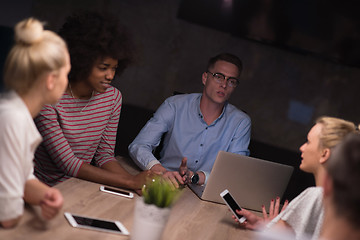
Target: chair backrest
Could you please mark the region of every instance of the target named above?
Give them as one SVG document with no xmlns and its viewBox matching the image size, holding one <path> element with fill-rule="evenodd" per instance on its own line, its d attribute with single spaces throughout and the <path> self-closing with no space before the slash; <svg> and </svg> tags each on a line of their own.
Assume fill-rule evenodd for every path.
<svg viewBox="0 0 360 240">
<path fill-rule="evenodd" d="M 153 115 L 153 111 L 142 107 L 136 106 L 129 104 L 123 104 L 122 107 L 117 133 L 116 143 L 115 150 L 115 156 L 121 155 L 122 156 L 129 157 L 128 148 L 129 145 L 135 138 L 146 123 Z"/>
</svg>

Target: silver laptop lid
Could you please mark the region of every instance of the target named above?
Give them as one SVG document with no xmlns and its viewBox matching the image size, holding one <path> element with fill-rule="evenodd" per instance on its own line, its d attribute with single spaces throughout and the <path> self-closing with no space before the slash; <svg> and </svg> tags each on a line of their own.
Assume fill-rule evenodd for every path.
<svg viewBox="0 0 360 240">
<path fill-rule="evenodd" d="M 261 211 L 261 205 L 268 205 L 271 199 L 275 199 L 277 196 L 282 197 L 293 171 L 293 167 L 291 166 L 281 164 L 241 155 L 222 151 L 219 151 L 207 183 L 204 188 L 202 195 L 197 195 L 203 200 L 220 203 L 224 203 L 219 194 L 225 189 L 228 189 L 240 206 L 249 209 Z M 202 192 L 200 187 L 192 186 L 191 188 L 196 192 Z"/>
</svg>

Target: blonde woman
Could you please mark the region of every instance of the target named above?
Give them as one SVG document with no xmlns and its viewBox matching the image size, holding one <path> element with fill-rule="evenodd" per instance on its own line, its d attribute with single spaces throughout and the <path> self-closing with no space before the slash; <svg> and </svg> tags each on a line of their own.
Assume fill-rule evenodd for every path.
<svg viewBox="0 0 360 240">
<path fill-rule="evenodd" d="M 15 227 L 23 214 L 24 202 L 35 205 L 40 205 L 43 217 L 47 219 L 53 218 L 62 207 L 63 201 L 62 195 L 57 189 L 51 188 L 37 180 L 33 174 L 33 163 L 34 151 L 42 139 L 32 119 L 40 112 L 44 104 L 53 104 L 61 97 L 67 85 L 67 76 L 70 69 L 70 60 L 65 42 L 55 33 L 43 29 L 42 23 L 35 19 L 29 18 L 18 23 L 15 27 L 15 43 L 6 59 L 4 71 L 4 82 L 8 91 L 1 95 L 0 102 L 0 226 L 7 228 Z"/>
<path fill-rule="evenodd" d="M 248 220 L 241 226 L 251 229 L 262 229 L 266 223 L 265 229 L 273 228 L 289 230 L 294 233 L 297 239 L 301 239 L 309 236 L 314 239 L 318 239 L 321 230 L 323 219 L 323 206 L 322 202 L 323 190 L 321 186 L 325 173 L 324 163 L 328 160 L 333 149 L 348 134 L 356 131 L 356 126 L 351 122 L 336 118 L 330 117 L 320 117 L 316 122 L 309 132 L 307 138 L 307 142 L 303 144 L 300 148 L 302 160 L 300 165 L 300 169 L 306 172 L 314 174 L 316 186 L 307 188 L 298 196 L 289 203 L 285 210 L 275 217 L 268 223 L 262 218 L 256 216 L 250 212 L 245 210 L 239 211 L 238 213 L 245 216 Z"/>
</svg>

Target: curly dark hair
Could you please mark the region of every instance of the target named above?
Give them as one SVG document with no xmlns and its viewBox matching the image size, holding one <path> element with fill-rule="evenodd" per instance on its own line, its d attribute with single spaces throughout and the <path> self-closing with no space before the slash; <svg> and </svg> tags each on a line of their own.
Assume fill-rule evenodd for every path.
<svg viewBox="0 0 360 240">
<path fill-rule="evenodd" d="M 116 73 L 118 75 L 133 61 L 133 47 L 128 33 L 124 26 L 120 25 L 118 19 L 109 13 L 103 14 L 97 12 L 83 11 L 79 11 L 67 17 L 66 21 L 59 31 L 59 35 L 64 38 L 68 45 L 72 67 L 69 76 L 69 81 L 76 81 L 88 78 L 95 63 L 99 58 L 110 57 L 118 60 L 118 67 Z"/>
</svg>

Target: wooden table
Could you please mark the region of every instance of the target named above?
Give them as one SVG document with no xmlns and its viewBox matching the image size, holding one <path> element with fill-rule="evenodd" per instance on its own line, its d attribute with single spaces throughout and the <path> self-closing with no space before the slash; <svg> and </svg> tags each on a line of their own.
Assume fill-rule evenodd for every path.
<svg viewBox="0 0 360 240">
<path fill-rule="evenodd" d="M 88 240 L 129 239 L 128 236 L 81 229 L 71 227 L 65 218 L 63 212 L 69 212 L 82 215 L 113 220 L 119 220 L 131 232 L 133 220 L 133 215 L 136 195 L 134 199 L 129 199 L 98 191 L 100 184 L 90 182 L 74 178 L 72 178 L 56 186 L 63 194 L 65 201 L 61 213 L 55 218 L 49 222 L 41 220 L 39 207 L 26 207 L 24 215 L 16 228 L 10 230 L 0 229 L 0 240 L 27 239 L 49 239 L 53 240 L 62 239 L 74 239 L 79 240 L 84 239 Z M 169 240 L 174 239 L 188 240 L 195 239 L 251 239 L 254 233 L 252 231 L 240 229 L 232 219 L 230 213 L 225 205 L 202 201 L 187 187 L 182 190 L 183 192 L 180 198 L 172 208 L 170 217 L 163 234 L 163 239 Z"/>
</svg>

